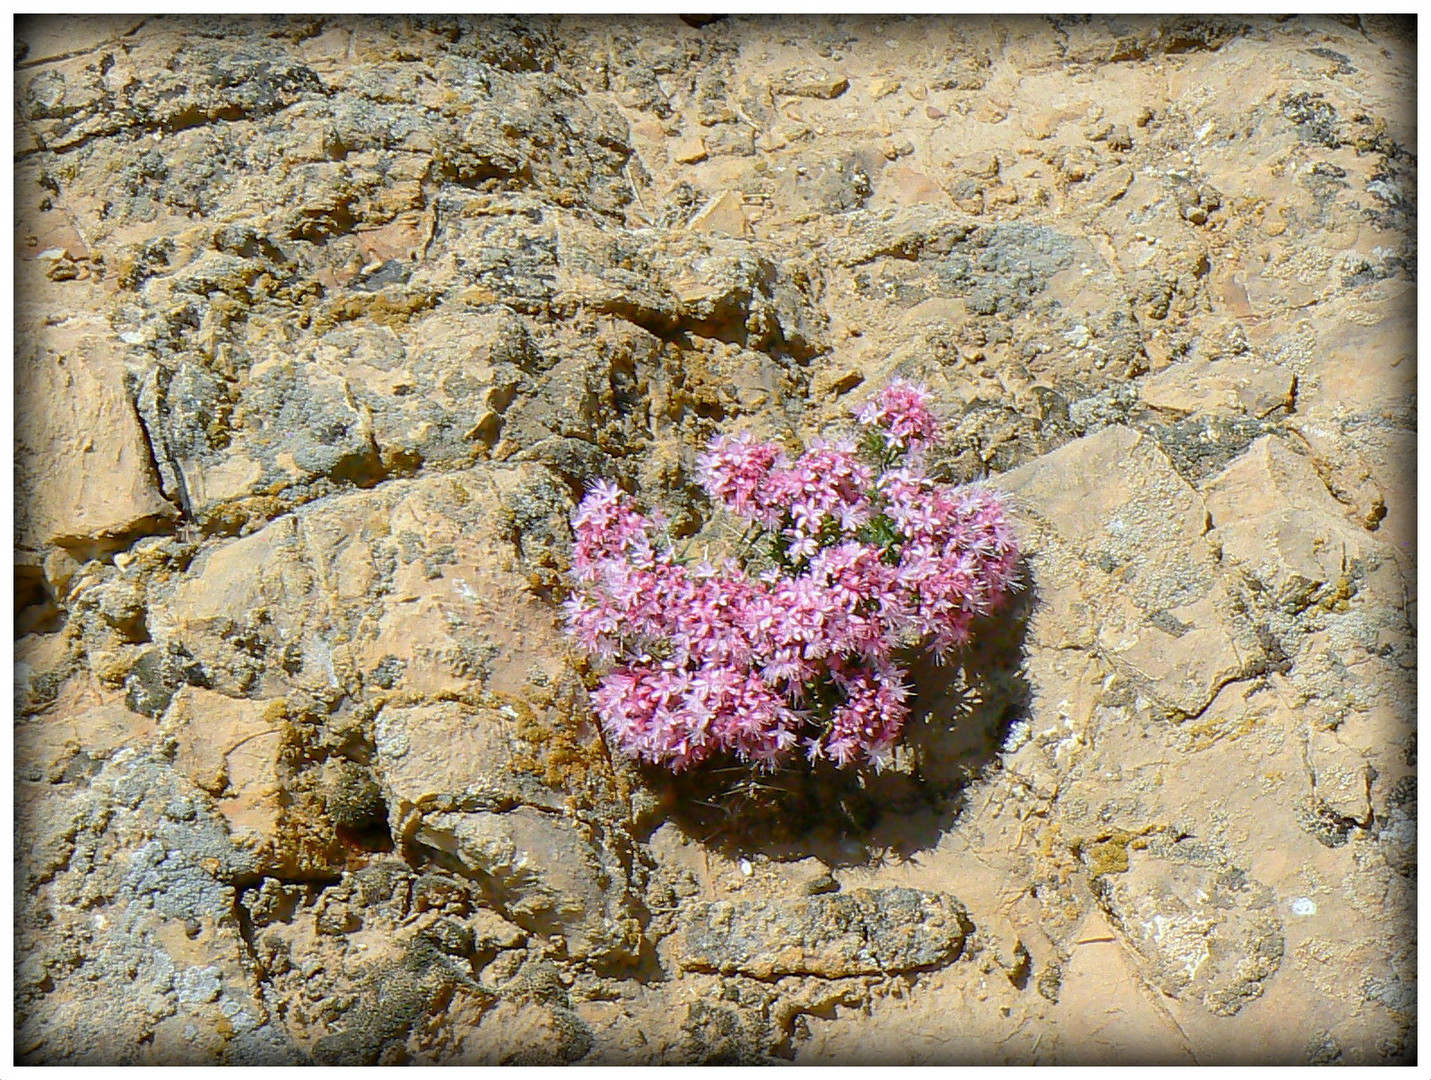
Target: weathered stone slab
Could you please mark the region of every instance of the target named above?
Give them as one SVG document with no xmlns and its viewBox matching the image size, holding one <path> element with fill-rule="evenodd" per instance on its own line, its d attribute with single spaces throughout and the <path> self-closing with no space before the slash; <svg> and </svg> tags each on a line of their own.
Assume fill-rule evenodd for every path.
<svg viewBox="0 0 1431 1080">
<path fill-rule="evenodd" d="M 122 546 L 122 537 L 138 532 L 160 529 L 177 514 L 174 507 L 161 496 L 139 420 L 123 388 L 122 346 L 104 331 L 86 326 L 78 332 L 49 338 L 48 347 L 25 349 L 17 354 L 16 393 L 29 406 L 16 412 L 17 490 L 17 541 L 35 550 L 58 544 L 77 548 Z"/>
<path fill-rule="evenodd" d="M 788 900 L 718 901 L 692 905 L 681 964 L 685 969 L 772 978 L 787 975 L 811 975 L 834 978 L 866 974 L 885 974 L 943 965 L 958 959 L 971 926 L 963 906 L 951 895 L 902 887 L 891 887 Z"/>
<path fill-rule="evenodd" d="M 1284 950 L 1284 935 L 1272 889 L 1237 869 L 1208 868 L 1151 858 L 1138 859 L 1129 872 L 1103 878 L 1103 904 L 1115 927 L 1126 936 L 1141 961 L 1146 978 L 1173 999 L 1198 1001 L 1217 1016 L 1231 1016 L 1263 993 L 1265 983 L 1279 971 Z"/>
</svg>

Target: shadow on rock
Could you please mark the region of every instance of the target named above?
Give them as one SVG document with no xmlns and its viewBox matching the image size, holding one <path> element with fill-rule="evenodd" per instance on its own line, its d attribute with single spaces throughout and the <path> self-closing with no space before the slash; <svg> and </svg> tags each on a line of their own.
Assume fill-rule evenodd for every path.
<svg viewBox="0 0 1431 1080">
<path fill-rule="evenodd" d="M 1026 589 L 1004 610 L 976 626 L 973 644 L 942 667 L 923 655 L 907 663 L 914 692 L 912 715 L 892 766 L 879 773 L 871 769 L 839 769 L 827 762 L 809 763 L 801 756 L 782 769 L 767 773 L 726 758 L 677 777 L 654 765 L 640 769 L 643 780 L 661 801 L 662 811 L 650 821 L 674 820 L 689 835 L 732 855 L 764 854 L 775 860 L 794 860 L 814 855 L 831 867 L 865 864 L 875 850 L 906 858 L 931 847 L 960 817 L 968 787 L 997 760 L 1011 725 L 1027 715 L 1031 693 L 1023 669 L 1026 627 L 1034 602 L 1033 589 Z"/>
</svg>

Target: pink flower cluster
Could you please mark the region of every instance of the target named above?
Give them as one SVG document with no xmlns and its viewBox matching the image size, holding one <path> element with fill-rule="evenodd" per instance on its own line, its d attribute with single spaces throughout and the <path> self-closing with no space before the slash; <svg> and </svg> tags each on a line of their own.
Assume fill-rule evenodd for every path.
<svg viewBox="0 0 1431 1080">
<path fill-rule="evenodd" d="M 791 463 L 777 445 L 718 437 L 699 461 L 704 489 L 766 541 L 774 567 L 754 578 L 738 563 L 688 565 L 655 538 L 656 525 L 613 485 L 600 482 L 585 496 L 574 518 L 573 593 L 564 606 L 567 626 L 579 647 L 610 666 L 592 700 L 606 734 L 627 755 L 680 770 L 722 753 L 772 768 L 796 750 L 843 765 L 886 762 L 909 714 L 907 672 L 898 662 L 901 651 L 923 643 L 941 659 L 968 640 L 974 619 L 995 609 L 1015 583 L 1018 551 L 999 495 L 982 488 L 952 488 L 923 474 L 918 458 L 937 431 L 924 391 L 896 381 L 859 414 L 880 447 L 875 465 L 862 461 L 851 445 L 816 446 Z"/>
<path fill-rule="evenodd" d="M 884 428 L 888 446 L 901 449 L 919 449 L 931 442 L 937 431 L 937 421 L 928 407 L 927 396 L 921 388 L 902 380 L 896 380 L 864 407 L 858 415 L 860 422 L 868 426 Z"/>
</svg>

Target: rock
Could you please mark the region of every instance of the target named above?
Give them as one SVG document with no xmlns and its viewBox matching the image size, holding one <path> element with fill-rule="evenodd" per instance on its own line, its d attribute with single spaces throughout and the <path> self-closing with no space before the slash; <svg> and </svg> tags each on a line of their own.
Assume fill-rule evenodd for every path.
<svg viewBox="0 0 1431 1080">
<path fill-rule="evenodd" d="M 186 55 L 182 75 L 167 69 L 137 86 L 127 86 L 122 107 L 108 85 L 97 78 L 83 79 L 90 72 L 71 69 L 69 80 L 59 80 L 59 102 L 51 88 L 44 85 L 44 76 L 57 74 L 53 69 L 40 73 L 26 89 L 27 108 L 45 145 L 53 149 L 70 148 L 88 139 L 111 136 L 137 124 L 158 129 L 214 120 L 221 116 L 261 117 L 269 115 L 320 89 L 316 75 L 304 65 L 271 57 L 229 52 L 206 42 L 191 49 Z"/>
<path fill-rule="evenodd" d="M 572 1009 L 544 1003 L 515 1003 L 501 1002 L 485 1017 L 481 1026 L 465 1038 L 460 1059 L 463 1064 L 560 1065 L 578 1062 L 590 1052 L 594 1040 L 590 1029 Z"/>
<path fill-rule="evenodd" d="M 473 947 L 478 951 L 493 949 L 509 949 L 519 947 L 528 937 L 520 928 L 490 909 L 485 908 L 477 910 L 471 921 L 473 933 Z"/>
<path fill-rule="evenodd" d="M 634 955 L 641 937 L 624 866 L 595 830 L 532 806 L 519 806 L 502 813 L 435 813 L 426 815 L 413 834 L 414 841 L 451 855 L 473 877 L 489 884 L 507 917 L 525 930 L 552 939 L 558 952 L 576 959 L 618 961 Z"/>
<path fill-rule="evenodd" d="M 342 1029 L 319 1039 L 313 1048 L 313 1058 L 318 1064 L 352 1066 L 378 1064 L 385 1053 L 403 1042 L 412 1030 L 437 1003 L 450 995 L 456 978 L 451 966 L 429 947 L 408 949 L 393 963 L 375 963 L 367 974 L 361 997 L 344 1015 Z"/>
<path fill-rule="evenodd" d="M 870 80 L 867 89 L 871 100 L 878 101 L 898 91 L 902 84 L 898 78 L 881 77 Z"/>
<path fill-rule="evenodd" d="M 185 686 L 176 693 L 160 724 L 160 731 L 175 744 L 174 768 L 214 797 L 235 848 L 251 853 L 260 872 L 285 877 L 328 866 L 333 856 L 332 825 L 308 793 L 296 791 L 289 762 L 297 754 L 297 740 L 283 701 L 238 700 L 207 690 Z"/>
<path fill-rule="evenodd" d="M 385 709 L 377 719 L 377 771 L 382 780 L 394 835 L 450 856 L 473 878 L 489 884 L 507 917 L 529 932 L 562 935 L 569 955 L 596 958 L 616 956 L 634 947 L 639 931 L 629 912 L 631 893 L 620 838 L 605 828 L 570 819 L 565 812 L 567 796 L 540 780 L 541 761 L 517 734 L 524 725 L 530 733 L 533 719 L 510 706 L 465 707 L 453 702 L 408 709 Z"/>
<path fill-rule="evenodd" d="M 232 882 L 256 868 L 252 856 L 231 846 L 226 827 L 209 800 L 160 761 L 123 748 L 86 785 L 65 799 L 30 798 L 21 818 L 28 842 L 20 851 L 20 873 L 38 875 L 51 919 L 40 934 L 33 928 L 21 930 L 16 950 L 46 967 L 53 990 L 19 1007 L 17 1044 L 35 1047 L 25 1055 L 51 1062 L 98 1063 L 220 1060 L 228 1054 L 218 1030 L 266 1032 L 278 1047 L 291 1044 L 285 1035 L 273 1029 L 260 991 L 245 963 Z M 108 934 L 92 933 L 95 907 L 102 907 Z M 185 1025 L 213 1033 L 208 1038 L 184 1040 Z"/>
<path fill-rule="evenodd" d="M 688 1004 L 682 1028 L 684 1040 L 682 1059 L 693 1064 L 712 1065 L 747 1065 L 761 1063 L 761 1046 L 764 1041 L 758 1014 L 731 1004 L 697 1001 Z"/>
<path fill-rule="evenodd" d="M 320 689 L 380 680 L 412 692 L 433 693 L 482 685 L 509 692 L 521 690 L 534 665 L 547 668 L 554 684 L 563 666 L 553 646 L 540 659 L 509 651 L 500 642 L 557 640 L 552 612 L 527 600 L 511 601 L 530 587 L 514 564 L 509 503 L 520 504 L 534 481 L 551 488 L 550 472 L 537 465 L 506 466 L 390 483 L 353 501 L 318 501 L 245 536 L 214 546 L 179 580 L 169 581 L 152 599 L 149 629 L 155 640 L 184 653 L 214 689 L 237 697 L 267 686 L 263 696 L 279 696 L 296 686 Z M 567 494 L 543 512 L 561 513 L 571 500 Z M 537 520 L 525 522 L 534 548 Z M 510 551 L 506 567 L 490 555 Z"/>
<path fill-rule="evenodd" d="M 55 783 L 83 777 L 123 748 L 147 749 L 156 734 L 154 723 L 147 717 L 131 711 L 117 701 L 69 714 L 43 717 L 17 731 L 15 765 L 18 779 Z"/>
<path fill-rule="evenodd" d="M 444 169 L 456 182 L 477 183 L 490 176 L 527 177 L 559 203 L 572 204 L 571 185 L 575 184 L 582 193 L 580 203 L 614 214 L 631 201 L 631 190 L 622 173 L 631 154 L 624 120 L 614 110 L 592 108 L 573 84 L 559 77 L 530 71 L 519 75 L 496 71 L 485 80 L 471 84 L 482 107 L 473 109 L 465 129 L 444 153 Z M 450 77 L 465 81 L 472 64 L 454 58 Z"/>
<path fill-rule="evenodd" d="M 972 234 L 971 226 L 950 219 L 946 214 L 928 205 L 905 208 L 863 211 L 849 218 L 847 232 L 828 241 L 826 247 L 829 254 L 840 266 L 855 267 L 882 258 L 915 259 L 923 250 L 946 255 L 959 242 Z"/>
<path fill-rule="evenodd" d="M 1348 744 L 1352 731 L 1334 733 L 1322 730 L 1308 731 L 1306 755 L 1314 802 L 1330 816 L 1355 827 L 1366 828 L 1375 818 L 1372 802 L 1372 783 L 1374 771 L 1367 766 L 1367 748 Z"/>
<path fill-rule="evenodd" d="M 681 322 L 694 332 L 757 349 L 779 348 L 804 355 L 814 348 L 824 322 L 813 315 L 798 266 L 779 260 L 771 253 L 734 239 L 691 237 L 688 242 L 670 245 L 654 265 L 677 304 Z"/>
<path fill-rule="evenodd" d="M 738 192 L 726 191 L 712 198 L 690 221 L 689 228 L 694 232 L 710 235 L 744 239 L 749 236 L 750 230 L 744 208 L 744 202 Z"/>
<path fill-rule="evenodd" d="M 194 687 L 184 687 L 175 695 L 161 729 L 176 742 L 175 767 L 208 793 L 218 796 L 227 790 L 239 792 L 252 788 L 253 802 L 268 800 L 276 810 L 278 791 L 277 762 L 284 738 L 282 708 L 274 709 L 276 703 L 238 700 Z"/>
<path fill-rule="evenodd" d="M 1410 1062 L 1414 1057 L 1415 714 L 1415 114 L 1395 105 L 1416 63 L 1406 19 L 1100 16 L 976 24 L 941 18 L 729 19 L 696 30 L 675 17 L 214 17 L 210 20 L 25 17 L 15 30 L 16 521 L 16 1060 L 33 1064 L 600 1063 Z M 664 777 L 609 755 L 589 712 L 590 671 L 561 630 L 574 505 L 601 479 L 662 514 L 692 555 L 730 539 L 694 480 L 710 436 L 740 432 L 795 448 L 848 433 L 851 411 L 895 376 L 927 383 L 944 426 L 930 469 L 1010 490 L 1027 586 L 947 669 L 916 671 L 916 717 L 892 771 L 877 777 Z M 805 812 L 767 824 L 745 805 L 767 786 L 798 786 Z M 923 882 L 959 896 L 984 943 L 972 948 L 952 897 L 898 890 Z M 1278 916 L 1293 963 L 1273 964 Z"/>
<path fill-rule="evenodd" d="M 1415 777 L 1405 777 L 1393 786 L 1387 810 L 1380 818 L 1377 836 L 1388 863 L 1396 872 L 1406 878 L 1415 877 L 1417 864 L 1417 786 Z"/>
<path fill-rule="evenodd" d="M 262 656 L 254 656 L 253 628 L 259 613 L 271 610 L 290 613 L 276 630 L 278 635 L 297 627 L 301 603 L 311 587 L 311 576 L 297 556 L 302 542 L 294 518 L 288 517 L 265 529 L 210 550 L 195 572 L 173 585 L 169 595 L 156 597 L 151 609 L 151 631 L 157 640 L 179 646 L 207 672 L 215 690 L 235 696 L 247 693 L 263 670 Z"/>
<path fill-rule="evenodd" d="M 285 718 L 282 703 L 237 700 L 206 690 L 186 686 L 176 694 L 161 724 L 161 730 L 177 744 L 174 766 L 201 788 L 219 799 L 219 808 L 228 823 L 235 842 L 242 846 L 261 847 L 278 844 L 284 797 L 279 761 L 286 741 Z"/>
<path fill-rule="evenodd" d="M 264 477 L 289 482 L 320 476 L 338 476 L 363 481 L 379 474 L 371 413 L 354 403 L 351 386 L 342 377 L 310 364 L 299 364 L 285 357 L 256 364 L 247 375 L 252 389 L 244 395 L 238 419 L 251 434 L 245 441 L 248 452 L 265 464 Z"/>
<path fill-rule="evenodd" d="M 874 190 L 870 169 L 861 157 L 852 153 L 842 153 L 836 156 L 806 154 L 797 159 L 792 170 L 786 174 L 780 188 L 782 197 L 807 212 L 823 215 L 857 211 L 865 206 Z"/>
<path fill-rule="evenodd" d="M 1280 608 L 1295 611 L 1324 600 L 1333 603 L 1346 585 L 1351 564 L 1365 559 L 1389 560 L 1391 552 L 1345 519 L 1343 509 L 1327 491 L 1311 462 L 1271 436 L 1260 439 L 1241 457 L 1204 485 L 1206 502 L 1216 528 L 1210 536 L 1220 544 L 1224 558 L 1244 568 Z"/>
<path fill-rule="evenodd" d="M 70 328 L 49 340 L 46 347 L 17 352 L 16 393 L 40 407 L 21 410 L 16 417 L 18 542 L 39 550 L 58 544 L 83 552 L 113 550 L 135 533 L 158 530 L 176 517 L 176 509 L 160 494 L 142 429 L 124 390 L 121 345 L 100 325 Z"/>
<path fill-rule="evenodd" d="M 687 970 L 745 974 L 762 980 L 787 975 L 812 975 L 833 979 L 864 974 L 889 974 L 944 965 L 958 959 L 971 926 L 963 907 L 950 895 L 899 887 L 891 887 L 776 901 L 721 900 L 691 904 L 680 963 Z"/>
<path fill-rule="evenodd" d="M 1370 464 L 1362 453 L 1335 437 L 1332 432 L 1317 424 L 1294 418 L 1288 425 L 1304 442 L 1309 450 L 1312 462 L 1330 492 L 1346 508 L 1356 523 L 1369 530 L 1377 529 L 1387 512 L 1385 496 L 1376 481 Z"/>
<path fill-rule="evenodd" d="M 697 137 L 678 144 L 672 149 L 671 156 L 673 161 L 682 164 L 694 164 L 705 160 L 708 155 L 708 150 L 704 139 Z"/>
<path fill-rule="evenodd" d="M 848 89 L 848 79 L 838 73 L 821 69 L 802 68 L 785 71 L 773 81 L 772 90 L 774 94 L 827 100 L 838 97 Z"/>
<path fill-rule="evenodd" d="M 1261 418 L 1279 408 L 1290 409 L 1293 404 L 1296 381 L 1292 373 L 1267 365 L 1224 359 L 1216 362 L 1197 361 L 1176 365 L 1142 382 L 1139 391 L 1142 400 L 1151 408 L 1179 415 L 1217 411 L 1237 412 Z"/>
<path fill-rule="evenodd" d="M 396 835 L 408 835 L 418 825 L 416 816 L 434 809 L 506 809 L 518 804 L 537 805 L 560 813 L 563 797 L 533 777 L 514 768 L 514 761 L 522 751 L 515 730 L 525 718 L 515 706 L 495 702 L 490 705 L 471 707 L 458 702 L 436 702 L 408 708 L 387 707 L 377 717 L 375 731 L 376 763 Z"/>
<path fill-rule="evenodd" d="M 1055 589 L 1044 612 L 1036 615 L 1037 633 L 1056 641 L 1065 622 L 1086 624 L 1088 603 L 1101 608 L 1096 633 L 1105 655 L 1150 686 L 1171 709 L 1188 716 L 1200 712 L 1224 683 L 1241 674 L 1258 647 L 1246 629 L 1231 620 L 1232 601 L 1222 582 L 1214 550 L 1204 538 L 1209 514 L 1200 497 L 1173 469 L 1167 458 L 1149 438 L 1117 425 L 1077 441 L 1001 477 L 999 485 L 1013 495 L 1017 505 L 1046 525 L 1049 546 L 1044 549 L 1044 524 L 1028 538 L 1036 574 Z M 1096 575 L 1100 586 L 1089 588 L 1090 575 Z"/>
<path fill-rule="evenodd" d="M 131 16 L 91 15 L 62 20 L 27 19 L 22 29 L 22 41 L 23 59 L 31 65 L 88 52 L 133 33 L 143 22 Z"/>
<path fill-rule="evenodd" d="M 907 206 L 925 203 L 948 204 L 948 196 L 938 184 L 925 174 L 899 166 L 885 170 L 879 188 L 880 200 L 886 200 L 892 205 Z"/>
<path fill-rule="evenodd" d="M 1272 889 L 1237 869 L 1209 869 L 1142 856 L 1135 859 L 1127 873 L 1101 877 L 1103 909 L 1140 958 L 1146 978 L 1171 998 L 1196 1000 L 1216 1016 L 1232 1016 L 1264 992 L 1267 982 L 1278 973 L 1284 953 L 1284 934 Z"/>
</svg>

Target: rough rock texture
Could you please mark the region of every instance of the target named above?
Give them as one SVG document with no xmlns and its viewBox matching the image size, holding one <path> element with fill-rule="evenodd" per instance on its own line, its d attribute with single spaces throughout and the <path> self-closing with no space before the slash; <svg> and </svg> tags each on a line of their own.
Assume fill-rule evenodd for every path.
<svg viewBox="0 0 1431 1080">
<path fill-rule="evenodd" d="M 16 1059 L 40 1064 L 752 1063 L 1389 1063 L 1415 1059 L 1415 369 L 1415 27 L 1388 17 L 596 18 L 78 17 L 21 19 L 15 45 L 16 285 Z M 839 434 L 865 398 L 896 375 L 926 382 L 947 429 L 931 458 L 942 475 L 1007 491 L 1027 553 L 1026 589 L 953 666 L 916 668 L 918 713 L 891 769 L 880 775 L 708 773 L 672 781 L 609 756 L 586 705 L 591 672 L 558 628 L 573 506 L 595 479 L 618 481 L 698 551 L 731 538 L 693 482 L 696 455 L 718 430 L 800 443 Z"/>
<path fill-rule="evenodd" d="M 785 975 L 814 975 L 828 978 L 859 974 L 895 973 L 944 964 L 956 960 L 966 938 L 967 914 L 949 896 L 898 887 L 774 902 L 722 900 L 690 906 L 682 964 L 686 969 L 738 973 L 765 979 Z"/>
</svg>

